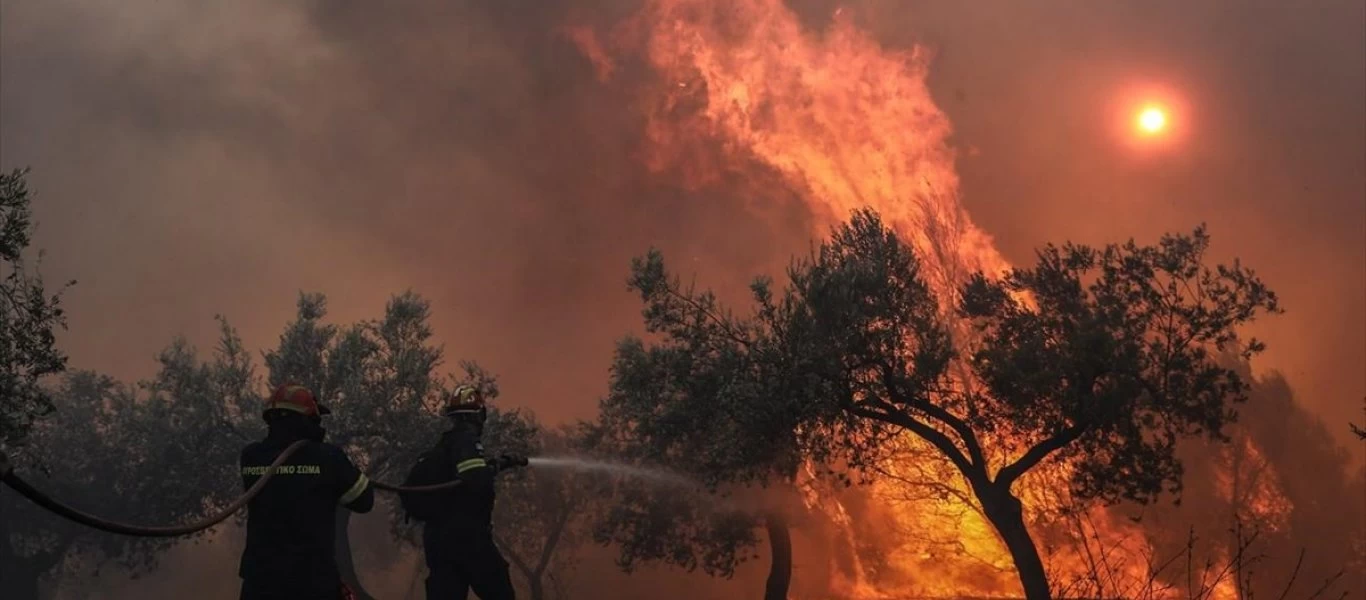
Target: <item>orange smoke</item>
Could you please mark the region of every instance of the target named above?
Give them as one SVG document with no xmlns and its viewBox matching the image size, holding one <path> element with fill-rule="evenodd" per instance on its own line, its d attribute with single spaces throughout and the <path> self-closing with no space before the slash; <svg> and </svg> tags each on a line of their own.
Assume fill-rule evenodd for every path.
<svg viewBox="0 0 1366 600">
<path fill-rule="evenodd" d="M 926 50 L 892 51 L 883 48 L 838 13 L 828 31 L 818 34 L 804 31 L 796 15 L 779 0 L 654 0 L 611 37 L 615 47 L 642 53 L 662 82 L 645 97 L 647 147 L 644 159 L 653 170 L 680 168 L 690 185 L 712 184 L 721 173 L 757 164 L 775 172 L 815 213 L 822 233 L 856 209 L 871 205 L 921 252 L 935 286 L 943 291 L 971 271 L 999 272 L 1007 266 L 986 234 L 976 226 L 961 206 L 953 151 L 946 141 L 953 130 L 947 117 L 936 105 L 926 84 L 930 55 Z M 615 70 L 593 35 L 578 29 L 573 37 L 605 78 Z"/>
<path fill-rule="evenodd" d="M 732 179 L 780 183 L 782 189 L 759 189 L 760 202 L 799 197 L 815 217 L 820 235 L 861 207 L 872 207 L 919 253 L 928 282 L 947 308 L 967 275 L 979 271 L 998 275 L 1010 266 L 962 207 L 949 137 L 953 128 L 930 94 L 926 83 L 931 55 L 925 48 L 885 49 L 838 11 L 825 32 L 807 31 L 781 0 L 648 0 L 640 12 L 605 36 L 586 28 L 570 28 L 569 35 L 602 80 L 627 79 L 631 59 L 639 59 L 650 72 L 637 97 L 645 118 L 643 160 L 654 173 L 668 172 L 694 188 L 720 185 Z M 883 464 L 889 476 L 870 488 L 893 516 L 896 542 L 886 552 L 907 575 L 905 582 L 869 581 L 856 557 L 852 573 L 832 572 L 832 592 L 840 597 L 869 599 L 901 595 L 1010 595 L 1020 593 L 1010 558 L 957 473 L 916 439 L 904 439 L 909 454 L 924 456 Z M 1052 569 L 1065 571 L 1060 580 L 1077 579 L 1097 566 L 1086 556 L 1104 552 L 1110 572 L 1141 580 L 1148 544 L 1139 527 L 1105 511 L 1095 511 L 1076 524 L 1092 536 L 1035 533 Z M 1066 465 L 1051 465 L 1022 481 L 1024 499 L 1039 523 L 1067 521 L 1057 489 L 1065 488 Z M 807 507 L 821 509 L 847 538 L 852 527 L 850 514 L 831 492 L 806 496 Z M 1095 539 L 1121 540 L 1097 550 Z"/>
</svg>

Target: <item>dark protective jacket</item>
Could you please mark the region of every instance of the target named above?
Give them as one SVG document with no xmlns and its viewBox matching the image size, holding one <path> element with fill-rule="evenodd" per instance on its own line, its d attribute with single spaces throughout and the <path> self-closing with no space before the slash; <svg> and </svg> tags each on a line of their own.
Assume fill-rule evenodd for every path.
<svg viewBox="0 0 1366 600">
<path fill-rule="evenodd" d="M 335 524 L 338 505 L 359 513 L 369 512 L 373 508 L 374 495 L 368 479 L 355 466 L 340 448 L 323 442 L 325 431 L 302 415 L 287 415 L 272 421 L 266 439 L 246 446 L 241 453 L 240 463 L 244 490 L 253 485 L 286 447 L 300 439 L 313 440 L 293 454 L 248 506 L 246 547 L 241 558 L 239 574 L 253 588 L 265 586 L 279 590 L 296 590 L 300 595 L 339 590 L 340 577 L 335 560 Z"/>
<path fill-rule="evenodd" d="M 498 467 L 496 461 L 486 459 L 478 430 L 473 424 L 459 423 L 453 429 L 444 433 L 438 445 L 441 450 L 447 453 L 448 460 L 462 484 L 450 491 L 446 511 L 428 523 L 424 529 L 426 537 L 439 531 L 446 535 L 480 532 L 487 534 L 491 532 L 495 493 L 494 481 Z"/>
<path fill-rule="evenodd" d="M 445 509 L 439 516 L 426 522 L 423 533 L 424 550 L 429 573 L 426 583 L 427 597 L 436 600 L 464 600 L 471 590 L 483 600 L 516 600 L 506 561 L 493 540 L 492 517 L 495 497 L 494 480 L 500 465 L 500 461 L 485 459 L 477 426 L 467 423 L 458 423 L 456 428 L 444 434 L 437 448 L 447 453 L 448 462 L 462 481 L 443 501 Z"/>
</svg>

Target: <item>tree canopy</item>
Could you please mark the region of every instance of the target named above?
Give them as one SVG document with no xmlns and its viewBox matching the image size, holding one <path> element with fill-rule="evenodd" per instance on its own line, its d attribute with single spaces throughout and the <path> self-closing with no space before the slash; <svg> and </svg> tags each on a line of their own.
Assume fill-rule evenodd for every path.
<svg viewBox="0 0 1366 600">
<path fill-rule="evenodd" d="M 823 444 L 801 444 L 807 448 L 840 448 L 854 466 L 876 460 L 879 436 L 909 433 L 930 445 L 962 475 L 1013 557 L 1028 598 L 1050 598 L 1045 572 L 1012 486 L 1028 472 L 1050 458 L 1069 464 L 1069 483 L 1078 498 L 1150 502 L 1162 492 L 1179 492 L 1182 470 L 1174 446 L 1182 436 L 1202 434 L 1222 440 L 1223 427 L 1235 418 L 1234 406 L 1246 399 L 1248 383 L 1220 357 L 1229 352 L 1246 360 L 1263 348 L 1261 342 L 1239 338 L 1239 326 L 1279 309 L 1276 297 L 1252 271 L 1237 263 L 1208 267 L 1202 262 L 1210 240 L 1202 226 L 1189 235 L 1165 235 L 1156 245 L 1112 244 L 1100 249 L 1071 243 L 1039 249 L 1035 266 L 1014 269 L 998 278 L 978 273 L 959 291 L 954 312 L 946 318 L 939 297 L 925 284 L 913 249 L 868 209 L 835 229 L 830 239 L 790 268 L 787 287 L 776 295 L 764 279 L 755 283 L 753 316 L 732 319 L 721 308 L 708 308 L 714 327 L 692 327 L 699 337 L 675 350 L 679 364 L 704 363 L 725 347 L 768 383 L 742 378 L 718 381 L 699 403 L 701 411 L 750 385 L 784 385 L 786 394 L 749 394 L 744 402 L 726 405 L 725 418 L 744 420 L 753 412 L 795 417 L 794 431 L 818 435 Z M 670 293 L 646 297 L 651 322 L 695 324 L 710 295 L 674 287 Z M 656 427 L 699 428 L 667 409 L 642 419 Z M 653 281 L 669 286 L 662 258 L 654 252 L 643 262 Z M 672 392 L 667 371 L 645 376 L 666 392 Z M 709 417 L 701 426 L 712 427 L 723 420 Z"/>
<path fill-rule="evenodd" d="M 65 319 L 60 303 L 60 292 L 50 293 L 39 276 L 26 263 L 25 253 L 30 244 L 33 231 L 31 195 L 26 183 L 27 169 L 0 173 L 0 452 L 11 452 L 23 445 L 35 419 L 52 412 L 53 404 L 47 389 L 42 385 L 44 378 L 65 370 L 68 357 L 55 346 L 57 330 L 65 327 Z"/>
<path fill-rule="evenodd" d="M 526 583 L 530 600 L 545 600 L 553 595 L 564 597 L 568 577 L 575 566 L 574 553 L 588 538 L 592 505 L 599 501 L 602 487 L 593 477 L 576 471 L 532 468 L 515 470 L 498 478 L 498 497 L 495 507 L 495 539 L 516 572 Z M 491 413 L 484 444 L 495 454 L 513 453 L 524 456 L 539 456 L 571 452 L 579 443 L 576 429 L 570 428 L 558 430 L 547 428 L 529 410 L 497 410 Z"/>
<path fill-rule="evenodd" d="M 329 442 L 342 446 L 372 478 L 399 482 L 418 454 L 432 446 L 448 423 L 434 411 L 443 391 L 465 382 L 481 387 L 489 398 L 498 397 L 497 379 L 474 362 L 462 362 L 457 373 L 442 373 L 442 348 L 432 345 L 428 302 L 410 291 L 392 297 L 382 318 L 341 326 L 326 323 L 326 298 L 319 294 L 300 294 L 295 318 L 286 325 L 275 348 L 264 353 L 265 373 L 260 373 L 237 333 L 223 317 L 214 351 L 204 357 L 184 338 L 176 338 L 159 354 L 157 375 L 133 386 L 86 370 L 67 374 L 50 394 L 57 410 L 38 420 L 33 430 L 34 456 L 25 457 L 21 466 L 51 465 L 52 476 L 33 481 L 41 488 L 88 511 L 118 520 L 151 524 L 186 522 L 215 512 L 242 493 L 236 462 L 242 446 L 265 435 L 260 413 L 270 386 L 289 381 L 310 386 L 335 413 L 324 420 Z M 19 598 L 37 598 L 37 582 L 45 575 L 80 574 L 83 566 L 96 568 L 111 561 L 136 575 L 154 568 L 159 555 L 185 538 L 149 539 L 105 534 L 64 521 L 11 494 L 0 493 L 5 518 L 0 524 L 0 576 L 7 586 L 13 576 L 32 587 L 16 588 Z M 542 587 L 551 575 L 561 575 L 571 566 L 555 552 L 582 539 L 582 514 L 566 509 L 579 499 L 573 474 L 539 473 L 504 482 L 498 510 L 509 522 L 502 527 L 509 549 L 521 555 L 533 588 Z M 526 412 L 493 410 L 490 427 L 489 451 L 533 453 L 563 442 Z M 360 584 L 349 542 L 349 512 L 340 511 L 338 561 L 352 584 Z M 416 538 L 393 498 L 384 501 L 396 541 L 413 543 Z"/>
<path fill-rule="evenodd" d="M 221 343 L 206 361 L 183 339 L 175 339 L 159 356 L 160 368 L 154 379 L 132 386 L 90 371 L 67 371 L 52 393 L 55 411 L 35 424 L 31 440 L 32 454 L 24 463 L 51 467 L 44 478 L 26 470 L 33 483 L 56 497 L 101 516 L 127 522 L 160 525 L 188 522 L 219 510 L 241 492 L 235 461 L 241 444 L 228 432 L 246 427 L 239 416 L 221 409 L 231 406 L 222 400 L 247 394 L 252 382 L 249 360 L 234 331 L 223 322 Z M 182 542 L 212 535 L 214 528 L 187 538 L 142 538 L 103 533 L 57 518 L 14 494 L 0 492 L 0 565 L 0 582 L 19 599 L 36 599 L 43 576 L 73 575 L 93 571 L 110 562 L 137 575 L 151 571 L 162 552 Z"/>
<path fill-rule="evenodd" d="M 793 563 L 789 524 L 804 519 L 797 490 L 807 472 L 838 477 L 848 473 L 827 468 L 832 463 L 852 464 L 875 449 L 878 431 L 821 399 L 830 393 L 820 380 L 790 376 L 803 371 L 808 354 L 785 344 L 805 340 L 776 336 L 772 326 L 791 306 L 766 305 L 763 318 L 742 319 L 727 311 L 710 292 L 685 287 L 665 270 L 661 253 L 654 251 L 634 261 L 628 286 L 642 297 L 648 341 L 631 335 L 619 341 L 611 369 L 609 392 L 602 402 L 594 436 L 596 449 L 619 459 L 682 472 L 706 487 L 698 490 L 662 489 L 641 481 L 619 481 L 613 503 L 596 529 L 599 541 L 618 545 L 620 565 L 630 570 L 639 562 L 662 562 L 729 578 L 740 564 L 756 556 L 757 528 L 764 528 L 772 560 L 765 598 L 786 598 Z M 827 444 L 832 435 L 859 442 L 855 453 L 849 445 Z M 769 298 L 766 281 L 757 280 L 752 290 L 761 298 Z M 763 493 L 743 493 L 744 502 L 737 501 L 736 490 L 746 487 L 764 488 Z"/>
</svg>

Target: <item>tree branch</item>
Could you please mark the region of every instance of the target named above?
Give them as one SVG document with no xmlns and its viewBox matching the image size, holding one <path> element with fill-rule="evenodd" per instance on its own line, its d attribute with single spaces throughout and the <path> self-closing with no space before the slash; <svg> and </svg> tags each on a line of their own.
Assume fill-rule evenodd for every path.
<svg viewBox="0 0 1366 600">
<path fill-rule="evenodd" d="M 529 581 L 534 581 L 533 577 L 534 573 L 510 545 L 506 543 L 502 537 L 495 533 L 493 537 L 496 545 L 500 547 L 509 560 L 518 568 Z"/>
<path fill-rule="evenodd" d="M 875 410 L 856 404 L 847 404 L 844 409 L 855 415 L 900 426 L 911 431 L 933 445 L 946 457 L 971 481 L 979 483 L 985 482 L 985 469 L 969 461 L 947 435 L 903 413 L 893 410 Z"/>
<path fill-rule="evenodd" d="M 741 335 L 729 321 L 717 315 L 710 311 L 690 295 L 682 293 L 672 284 L 665 287 L 669 295 L 685 303 L 719 327 L 727 338 L 747 348 L 752 347 L 752 341 Z"/>
<path fill-rule="evenodd" d="M 967 423 L 942 407 L 922 398 L 909 397 L 898 390 L 892 368 L 884 362 L 878 364 L 880 368 L 884 385 L 897 402 L 905 404 L 923 412 L 947 425 L 956 432 L 967 448 L 971 462 L 979 467 L 985 472 L 986 462 L 982 448 L 974 433 Z"/>
<path fill-rule="evenodd" d="M 543 547 L 541 555 L 535 573 L 538 579 L 542 576 L 547 568 L 562 534 L 571 516 L 573 508 L 566 502 L 553 524 L 553 528 Z"/>
<path fill-rule="evenodd" d="M 1021 476 L 1052 453 L 1064 447 L 1077 439 L 1090 428 L 1090 424 L 1083 421 L 1066 428 L 1029 449 L 1019 459 L 1003 468 L 997 474 L 996 483 L 1001 484 L 1007 489 Z"/>
</svg>

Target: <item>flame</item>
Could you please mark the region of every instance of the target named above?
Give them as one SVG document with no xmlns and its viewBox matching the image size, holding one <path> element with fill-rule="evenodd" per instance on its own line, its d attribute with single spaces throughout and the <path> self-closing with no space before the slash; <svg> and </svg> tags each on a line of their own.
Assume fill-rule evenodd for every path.
<svg viewBox="0 0 1366 600">
<path fill-rule="evenodd" d="M 1222 499 L 1227 502 L 1235 519 L 1244 522 L 1254 522 L 1272 532 L 1283 530 L 1287 525 L 1293 505 L 1283 494 L 1278 475 L 1274 467 L 1248 435 L 1240 435 L 1228 446 L 1221 448 L 1224 469 L 1218 470 L 1216 483 Z"/>
<path fill-rule="evenodd" d="M 939 288 L 954 288 L 961 277 L 973 271 L 1000 272 L 1007 267 L 988 235 L 974 224 L 959 201 L 959 181 L 954 168 L 955 154 L 947 141 L 953 130 L 947 117 L 936 105 L 926 84 L 931 53 L 919 47 L 906 51 L 887 50 L 856 28 L 844 13 L 837 13 L 829 30 L 820 35 L 804 31 L 796 15 L 779 0 L 653 0 L 613 38 L 618 46 L 642 45 L 646 60 L 664 83 L 646 97 L 646 163 L 652 170 L 681 169 L 688 185 L 701 186 L 716 182 L 722 172 L 756 163 L 774 172 L 811 207 L 822 233 L 857 209 L 870 205 L 919 250 Z M 615 69 L 592 34 L 578 28 L 571 36 L 605 78 Z"/>
<path fill-rule="evenodd" d="M 810 209 L 820 236 L 861 207 L 872 207 L 918 252 L 927 281 L 947 308 L 966 276 L 977 271 L 997 276 L 1009 267 L 987 234 L 976 225 L 962 205 L 949 119 L 935 103 L 926 82 L 933 53 L 924 48 L 888 49 L 857 28 L 849 15 L 837 10 L 825 31 L 809 31 L 781 0 L 646 0 L 639 12 L 603 36 L 587 27 L 569 27 L 568 34 L 604 82 L 643 80 L 636 103 L 645 116 L 642 161 L 652 172 L 670 174 L 695 190 L 742 180 L 782 183 L 754 190 L 757 202 L 778 202 L 796 196 Z M 1020 594 L 1011 559 L 961 478 L 942 459 L 898 460 L 882 465 L 888 476 L 872 484 L 872 492 L 895 517 L 886 527 L 898 531 L 887 555 L 908 574 L 904 582 L 866 576 L 853 541 L 853 519 L 835 491 L 802 487 L 805 506 L 828 515 L 856 556 L 849 573 L 832 566 L 828 596 L 861 599 L 914 596 L 1007 596 Z M 1077 511 L 1063 492 L 1069 465 L 1054 463 L 1019 482 L 1048 566 L 1066 581 L 1103 567 L 1113 581 L 1143 581 L 1151 548 L 1139 526 L 1108 510 Z M 1153 132 L 1167 128 L 1167 112 L 1141 116 L 1140 126 Z M 909 453 L 933 457 L 933 452 L 917 439 L 903 439 Z M 634 57 L 649 71 L 645 78 L 627 77 Z"/>
</svg>

